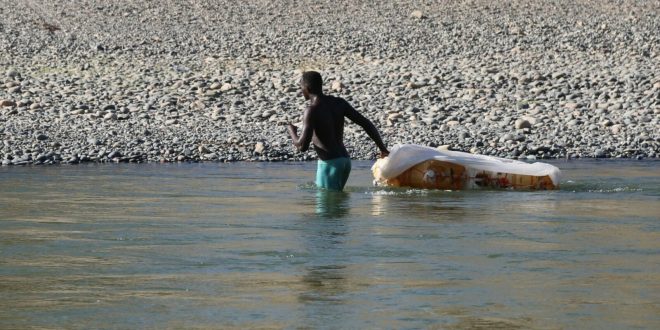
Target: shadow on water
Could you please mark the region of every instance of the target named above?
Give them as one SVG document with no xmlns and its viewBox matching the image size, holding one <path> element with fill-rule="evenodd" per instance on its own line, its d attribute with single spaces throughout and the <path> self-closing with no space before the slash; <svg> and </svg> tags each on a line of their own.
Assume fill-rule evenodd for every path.
<svg viewBox="0 0 660 330">
<path fill-rule="evenodd" d="M 300 295 L 299 300 L 305 302 L 326 301 L 338 303 L 342 303 L 341 293 L 346 292 L 346 283 L 347 279 L 344 273 L 346 268 L 346 265 L 321 265 L 306 268 L 307 273 L 301 278 L 308 290 Z"/>
</svg>

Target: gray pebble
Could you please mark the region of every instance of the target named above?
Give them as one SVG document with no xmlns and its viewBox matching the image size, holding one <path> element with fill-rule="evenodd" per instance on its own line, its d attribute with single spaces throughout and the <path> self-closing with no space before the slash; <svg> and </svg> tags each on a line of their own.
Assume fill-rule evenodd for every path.
<svg viewBox="0 0 660 330">
<path fill-rule="evenodd" d="M 531 128 L 532 126 L 530 122 L 528 120 L 524 119 L 517 119 L 515 122 L 515 128 L 518 129 Z"/>
<path fill-rule="evenodd" d="M 108 158 L 112 159 L 115 158 L 122 157 L 122 155 L 119 151 L 115 150 L 115 151 L 110 152 L 110 154 L 108 154 Z"/>
</svg>

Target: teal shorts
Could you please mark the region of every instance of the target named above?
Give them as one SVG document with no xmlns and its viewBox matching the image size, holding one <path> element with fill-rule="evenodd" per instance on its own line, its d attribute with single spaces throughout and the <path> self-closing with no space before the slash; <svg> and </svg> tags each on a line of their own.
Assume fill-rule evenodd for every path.
<svg viewBox="0 0 660 330">
<path fill-rule="evenodd" d="M 341 157 L 328 160 L 318 160 L 316 179 L 316 185 L 321 188 L 342 191 L 348 179 L 351 169 L 351 162 L 350 158 Z"/>
</svg>

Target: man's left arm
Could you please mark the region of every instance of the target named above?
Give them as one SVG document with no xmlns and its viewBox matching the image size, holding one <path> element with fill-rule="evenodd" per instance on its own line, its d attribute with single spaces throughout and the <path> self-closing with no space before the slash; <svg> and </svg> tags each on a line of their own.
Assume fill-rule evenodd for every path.
<svg viewBox="0 0 660 330">
<path fill-rule="evenodd" d="M 373 123 L 362 115 L 360 113 L 347 103 L 346 104 L 346 110 L 345 114 L 349 119 L 363 128 L 367 134 L 376 144 L 380 151 L 380 157 L 385 157 L 389 155 L 389 152 L 386 146 L 382 140 L 380 135 L 377 129 Z"/>
</svg>

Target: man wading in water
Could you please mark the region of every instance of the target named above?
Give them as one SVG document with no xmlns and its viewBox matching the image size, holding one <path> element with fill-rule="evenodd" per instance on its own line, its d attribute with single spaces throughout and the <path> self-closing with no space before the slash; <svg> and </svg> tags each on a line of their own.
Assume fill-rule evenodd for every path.
<svg viewBox="0 0 660 330">
<path fill-rule="evenodd" d="M 307 151 L 311 141 L 319 157 L 316 178 L 316 185 L 321 188 L 342 191 L 350 174 L 351 164 L 349 155 L 343 143 L 344 117 L 346 117 L 363 128 L 369 136 L 376 144 L 380 150 L 380 157 L 386 157 L 389 153 L 373 123 L 356 111 L 348 102 L 341 98 L 332 96 L 324 95 L 322 89 L 322 78 L 319 72 L 312 71 L 303 72 L 301 82 L 301 88 L 304 98 L 310 102 L 303 115 L 303 127 L 302 134 L 298 136 L 297 127 L 289 123 L 288 130 L 295 146 L 301 151 Z"/>
</svg>

